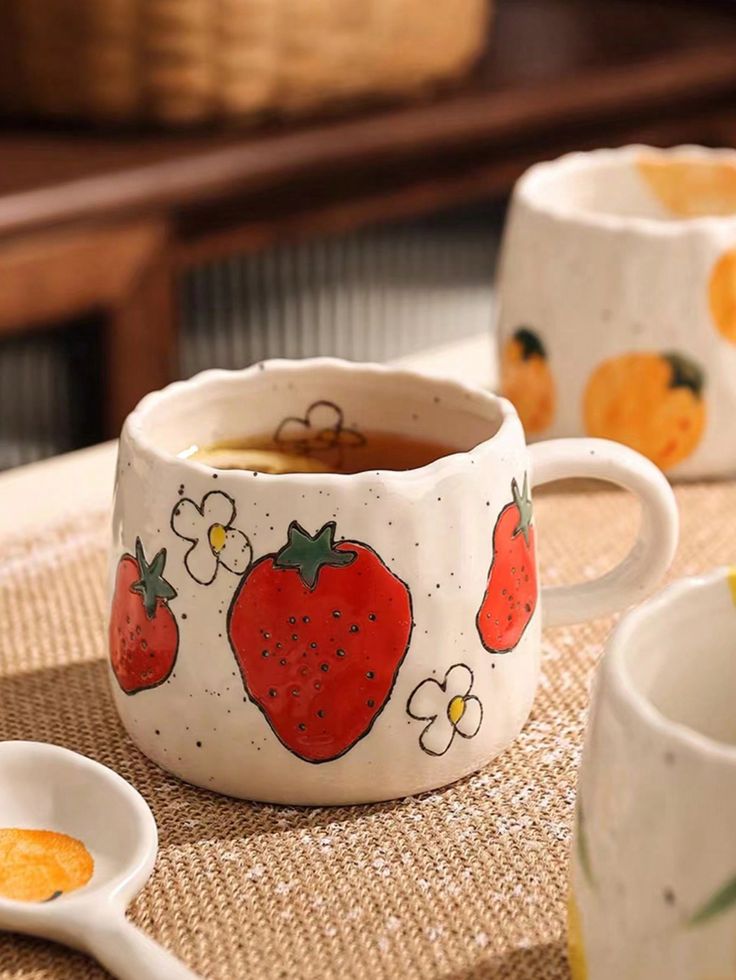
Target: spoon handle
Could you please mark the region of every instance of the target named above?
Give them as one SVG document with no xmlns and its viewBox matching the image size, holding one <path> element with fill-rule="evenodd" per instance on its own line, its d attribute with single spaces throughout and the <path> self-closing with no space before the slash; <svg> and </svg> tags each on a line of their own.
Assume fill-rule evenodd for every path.
<svg viewBox="0 0 736 980">
<path fill-rule="evenodd" d="M 88 952 L 118 980 L 199 980 L 198 976 L 172 954 L 136 927 L 121 913 L 92 925 L 85 937 L 85 946 Z"/>
</svg>

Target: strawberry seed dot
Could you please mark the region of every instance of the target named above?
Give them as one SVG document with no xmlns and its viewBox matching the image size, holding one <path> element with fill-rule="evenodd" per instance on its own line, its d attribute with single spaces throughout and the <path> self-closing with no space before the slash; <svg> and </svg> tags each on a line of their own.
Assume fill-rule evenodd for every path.
<svg viewBox="0 0 736 980">
<path fill-rule="evenodd" d="M 310 647 L 311 649 L 315 649 L 317 648 L 317 644 L 315 641 L 311 641 L 313 642 L 310 642 Z"/>
<path fill-rule="evenodd" d="M 270 697 L 276 697 L 277 695 L 277 690 L 273 688 L 271 688 L 268 693 Z"/>
<path fill-rule="evenodd" d="M 334 618 L 340 618 L 341 614 L 342 613 L 338 610 L 334 610 L 332 614 Z"/>
<path fill-rule="evenodd" d="M 306 725 L 303 723 L 299 723 L 298 728 L 298 730 L 303 731 L 307 730 L 306 729 Z"/>
<path fill-rule="evenodd" d="M 296 617 L 292 616 L 291 615 L 288 619 L 289 624 L 295 624 L 296 622 Z"/>
<path fill-rule="evenodd" d="M 269 651 L 266 649 L 265 648 L 262 652 L 262 657 L 267 658 L 269 655 Z"/>
<path fill-rule="evenodd" d="M 371 708 L 375 706 L 375 701 L 371 699 L 367 701 L 367 705 L 370 709 Z"/>
<path fill-rule="evenodd" d="M 345 657 L 346 653 L 344 649 L 339 649 L 336 651 L 336 655 L 340 658 Z"/>
<path fill-rule="evenodd" d="M 376 617 L 377 618 L 375 613 L 370 613 L 368 616 L 369 621 L 376 621 Z"/>
<path fill-rule="evenodd" d="M 279 662 L 282 666 L 287 664 L 287 659 L 285 658 L 281 658 Z"/>
<path fill-rule="evenodd" d="M 359 631 L 359 627 L 355 624 L 352 624 L 349 631 L 352 633 L 356 633 Z"/>
<path fill-rule="evenodd" d="M 368 679 L 372 679 L 375 677 L 375 673 L 372 671 L 368 671 L 367 673 L 366 671 L 366 676 Z"/>
<path fill-rule="evenodd" d="M 317 716 L 321 718 L 325 718 L 325 713 L 324 709 L 319 709 L 317 712 Z"/>
<path fill-rule="evenodd" d="M 323 672 L 327 672 L 329 669 L 329 665 L 326 663 L 321 663 L 320 668 Z"/>
</svg>

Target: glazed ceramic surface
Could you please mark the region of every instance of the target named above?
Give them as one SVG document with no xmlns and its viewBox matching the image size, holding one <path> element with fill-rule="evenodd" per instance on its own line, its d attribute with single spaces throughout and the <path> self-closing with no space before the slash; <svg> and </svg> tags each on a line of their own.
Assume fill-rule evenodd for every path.
<svg viewBox="0 0 736 980">
<path fill-rule="evenodd" d="M 677 537 L 677 516 L 671 490 L 656 467 L 624 447 L 598 440 L 560 440 L 527 449 L 517 415 L 509 403 L 482 391 L 379 366 L 320 360 L 267 362 L 241 372 L 211 371 L 147 397 L 125 423 L 120 445 L 112 547 L 110 645 L 112 690 L 122 721 L 138 746 L 161 766 L 194 783 L 235 796 L 288 803 L 325 804 L 387 799 L 438 787 L 480 768 L 509 744 L 526 721 L 537 685 L 541 623 L 561 623 L 599 615 L 640 599 L 669 565 Z M 642 499 L 641 537 L 625 562 L 598 581 L 539 593 L 531 486 L 570 475 L 593 476 L 625 485 Z M 315 440 L 340 455 L 371 431 L 388 431 L 419 439 L 438 440 L 458 450 L 417 470 L 269 475 L 213 468 L 177 455 L 187 447 L 276 433 L 288 449 L 308 453 Z"/>
<path fill-rule="evenodd" d="M 92 760 L 58 746 L 37 742 L 9 741 L 0 743 L 0 918 L 0 929 L 46 937 L 76 948 L 96 957 L 119 980 L 196 980 L 196 975 L 127 920 L 124 910 L 152 874 L 157 851 L 157 828 L 149 807 L 137 791 L 113 771 Z"/>
<path fill-rule="evenodd" d="M 571 963 L 575 980 L 717 980 L 736 977 L 736 694 L 736 570 L 721 569 L 707 577 L 680 581 L 625 617 L 609 639 L 598 677 L 579 780 L 576 830 L 572 856 L 570 916 Z"/>
<path fill-rule="evenodd" d="M 736 389 L 732 383 L 736 368 L 736 152 L 684 146 L 668 151 L 635 146 L 577 154 L 532 167 L 516 185 L 503 245 L 499 286 L 502 391 L 516 404 L 528 437 L 543 438 L 584 434 L 619 440 L 642 452 L 672 476 L 718 475 L 736 472 Z"/>
</svg>

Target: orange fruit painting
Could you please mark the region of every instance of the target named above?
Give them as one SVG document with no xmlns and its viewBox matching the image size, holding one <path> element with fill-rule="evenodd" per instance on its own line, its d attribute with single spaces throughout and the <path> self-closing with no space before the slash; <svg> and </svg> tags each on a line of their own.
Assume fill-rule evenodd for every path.
<svg viewBox="0 0 736 980">
<path fill-rule="evenodd" d="M 554 381 L 548 364 L 546 350 L 538 335 L 526 326 L 516 330 L 508 339 L 503 349 L 501 359 L 501 382 L 502 394 L 512 402 L 516 409 L 526 433 L 531 434 L 540 432 L 549 427 L 553 421 L 556 395 Z"/>
<path fill-rule="evenodd" d="M 631 352 L 603 361 L 592 373 L 583 395 L 583 413 L 586 432 L 592 436 L 616 440 L 633 448 L 649 458 L 665 471 L 687 458 L 697 447 L 705 428 L 706 408 L 703 396 L 704 375 L 700 367 L 684 355 L 678 353 Z"/>
<path fill-rule="evenodd" d="M 714 265 L 709 279 L 709 305 L 711 316 L 718 331 L 730 342 L 736 343 L 736 248 L 725 252 Z"/>
<path fill-rule="evenodd" d="M 728 215 L 736 213 L 736 164 L 723 161 L 664 158 L 657 156 L 639 158 L 638 170 L 648 186 L 662 204 L 676 217 L 696 217 L 710 215 Z"/>
<path fill-rule="evenodd" d="M 48 901 L 86 885 L 92 877 L 94 866 L 93 858 L 81 842 L 67 835 L 50 831 L 9 828 L 1 828 L 0 833 L 0 897 L 19 901 L 38 902 Z"/>
<path fill-rule="evenodd" d="M 573 893 L 571 888 L 568 895 L 568 916 L 567 920 L 568 930 L 568 960 L 572 980 L 587 980 L 587 967 L 583 939 L 580 913 Z"/>
</svg>

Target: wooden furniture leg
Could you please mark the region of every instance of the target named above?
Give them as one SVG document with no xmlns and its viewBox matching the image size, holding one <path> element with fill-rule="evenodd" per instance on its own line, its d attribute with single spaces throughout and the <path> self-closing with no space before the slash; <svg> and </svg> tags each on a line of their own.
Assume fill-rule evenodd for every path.
<svg viewBox="0 0 736 980">
<path fill-rule="evenodd" d="M 169 234 L 166 222 L 158 219 L 92 226 L 81 225 L 9 238 L 0 242 L 0 335 L 63 326 L 70 318 L 94 311 L 103 313 L 105 330 L 104 431 L 110 437 L 118 434 L 123 418 L 147 391 L 163 386 L 174 377 L 176 361 L 175 298 L 174 270 L 169 260 Z"/>
</svg>

